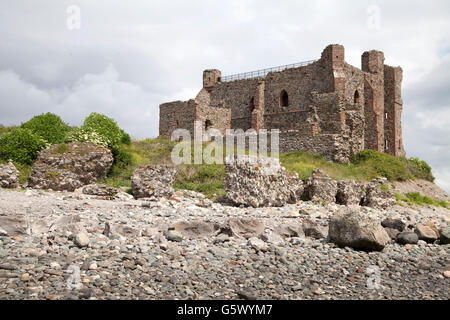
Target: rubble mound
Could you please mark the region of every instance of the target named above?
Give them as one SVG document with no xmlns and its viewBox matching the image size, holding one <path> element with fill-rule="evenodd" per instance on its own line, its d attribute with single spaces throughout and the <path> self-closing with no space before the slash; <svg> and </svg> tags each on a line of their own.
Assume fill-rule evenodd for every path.
<svg viewBox="0 0 450 320">
<path fill-rule="evenodd" d="M 79 143 L 57 144 L 40 152 L 33 166 L 30 178 L 30 187 L 37 189 L 51 189 L 57 191 L 73 191 L 78 188 L 85 185 L 91 184 L 106 177 L 113 163 L 113 156 L 110 150 L 101 146 L 87 142 Z"/>
<path fill-rule="evenodd" d="M 271 206 L 282 206 L 288 203 L 294 203 L 299 200 L 303 192 L 303 184 L 296 173 L 286 171 L 280 164 L 278 159 L 260 156 L 251 156 L 237 155 L 235 156 L 227 156 L 225 163 L 225 176 L 223 186 L 226 192 L 226 197 L 235 204 L 240 205 L 256 207 Z"/>
<path fill-rule="evenodd" d="M 138 168 L 135 170 L 131 179 L 131 186 L 133 194 L 135 198 L 160 197 L 170 197 L 174 193 L 173 184 L 177 171 L 174 166 L 166 165 L 149 165 Z"/>
</svg>

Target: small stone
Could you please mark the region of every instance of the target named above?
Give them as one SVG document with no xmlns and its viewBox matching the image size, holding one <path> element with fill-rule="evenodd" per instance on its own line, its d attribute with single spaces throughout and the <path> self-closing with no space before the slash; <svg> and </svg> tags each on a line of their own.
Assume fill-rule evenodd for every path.
<svg viewBox="0 0 450 320">
<path fill-rule="evenodd" d="M 142 236 L 149 237 L 151 238 L 152 237 L 158 234 L 159 232 L 158 228 L 150 227 L 145 228 L 142 232 Z"/>
<path fill-rule="evenodd" d="M 248 241 L 249 246 L 258 251 L 267 251 L 267 247 L 266 243 L 262 240 L 258 238 L 254 237 L 251 237 Z"/>
<path fill-rule="evenodd" d="M 92 263 L 91 265 L 90 263 L 89 270 L 97 270 L 98 267 L 96 263 Z"/>
<path fill-rule="evenodd" d="M 181 242 L 183 238 L 181 234 L 178 232 L 174 230 L 168 230 L 164 232 L 164 236 L 165 236 L 167 240 L 175 242 Z"/>
<path fill-rule="evenodd" d="M 246 300 L 257 300 L 257 298 L 249 291 L 245 290 L 241 290 L 236 292 L 239 298 Z"/>
<path fill-rule="evenodd" d="M 450 270 L 446 270 L 445 272 L 444 270 L 444 277 L 446 278 L 450 278 Z"/>
<path fill-rule="evenodd" d="M 7 250 L 3 249 L 0 248 L 0 258 L 3 258 L 8 256 L 9 254 L 9 252 Z"/>
<path fill-rule="evenodd" d="M 30 281 L 31 279 L 30 275 L 27 273 L 24 274 L 23 273 L 20 279 L 21 281 L 26 282 Z"/>
<path fill-rule="evenodd" d="M 107 237 L 109 237 L 111 233 L 110 228 L 110 224 L 107 222 L 106 221 L 104 229 L 102 233 L 104 235 Z"/>
<path fill-rule="evenodd" d="M 83 232 L 79 232 L 78 235 L 77 233 L 74 239 L 74 242 L 77 246 L 81 248 L 86 247 L 89 245 L 90 241 L 89 237 L 84 233 Z"/>
<path fill-rule="evenodd" d="M 385 229 L 387 233 L 391 239 L 395 240 L 400 232 L 396 229 L 390 228 L 385 227 Z"/>
<path fill-rule="evenodd" d="M 128 260 L 123 263 L 123 264 L 125 268 L 130 269 L 134 269 L 132 270 L 136 269 L 136 267 L 135 262 L 131 260 Z"/>
<path fill-rule="evenodd" d="M 230 241 L 230 237 L 227 235 L 222 233 L 220 234 L 214 239 L 214 243 L 221 243 L 225 242 Z"/>
<path fill-rule="evenodd" d="M 405 229 L 406 226 L 404 222 L 401 220 L 400 219 L 386 218 L 381 223 L 382 226 L 386 228 L 395 229 L 401 232 Z"/>
<path fill-rule="evenodd" d="M 7 231 L 1 228 L 0 229 L 0 236 L 7 236 L 8 235 Z"/>
<path fill-rule="evenodd" d="M 320 288 L 318 288 L 312 292 L 316 295 L 322 295 L 326 292 L 322 291 L 322 289 Z"/>
</svg>

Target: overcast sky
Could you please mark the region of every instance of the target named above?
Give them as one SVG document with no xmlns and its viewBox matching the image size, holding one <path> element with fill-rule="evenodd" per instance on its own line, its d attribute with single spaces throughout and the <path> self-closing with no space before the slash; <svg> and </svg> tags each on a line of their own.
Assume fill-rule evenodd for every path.
<svg viewBox="0 0 450 320">
<path fill-rule="evenodd" d="M 385 52 L 385 64 L 403 67 L 403 140 L 408 157 L 417 156 L 431 164 L 439 185 L 450 191 L 450 1 L 310 1 L 211 0 L 199 1 L 189 0 L 171 1 L 53 0 L 28 1 L 16 0 L 0 0 L 0 123 L 4 125 L 19 124 L 40 113 L 55 112 L 71 125 L 79 125 L 91 111 L 101 112 L 113 118 L 135 138 L 154 137 L 158 134 L 159 104 L 169 101 L 193 98 L 202 86 L 202 70 L 209 68 L 218 68 L 226 75 L 319 58 L 324 47 L 332 43 L 345 45 L 346 61 L 360 68 L 360 56 L 365 50 L 376 49 Z M 80 25 L 77 24 L 77 9 L 80 9 Z"/>
</svg>

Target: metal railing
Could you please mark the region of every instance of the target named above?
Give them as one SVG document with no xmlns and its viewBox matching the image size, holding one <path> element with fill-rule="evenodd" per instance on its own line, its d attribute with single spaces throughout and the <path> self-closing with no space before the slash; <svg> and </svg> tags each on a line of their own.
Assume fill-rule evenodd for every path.
<svg viewBox="0 0 450 320">
<path fill-rule="evenodd" d="M 314 62 L 319 61 L 317 60 L 308 60 L 310 61 L 306 61 L 292 64 L 274 67 L 259 70 L 243 73 L 232 75 L 222 77 L 221 80 L 223 82 L 228 82 L 236 80 L 255 78 L 262 78 L 266 76 L 269 72 L 277 72 L 282 71 L 286 69 L 295 68 L 308 65 Z"/>
</svg>

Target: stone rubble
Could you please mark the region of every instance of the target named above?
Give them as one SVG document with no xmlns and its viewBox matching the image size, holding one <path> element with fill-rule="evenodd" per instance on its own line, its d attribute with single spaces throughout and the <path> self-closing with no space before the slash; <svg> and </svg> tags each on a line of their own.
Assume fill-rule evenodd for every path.
<svg viewBox="0 0 450 320">
<path fill-rule="evenodd" d="M 19 187 L 19 172 L 14 165 L 10 159 L 6 165 L 0 164 L 0 187 L 3 188 L 15 188 Z"/>
<path fill-rule="evenodd" d="M 343 205 L 359 205 L 363 196 L 363 185 L 360 183 L 353 180 L 340 180 L 337 184 L 336 203 Z"/>
<path fill-rule="evenodd" d="M 338 191 L 338 186 L 337 182 L 326 175 L 320 170 L 313 170 L 312 174 L 305 184 L 305 188 L 303 198 L 308 201 L 320 202 L 333 203 L 336 201 L 336 195 Z"/>
<path fill-rule="evenodd" d="M 296 173 L 286 171 L 280 164 L 278 159 L 260 156 L 252 156 L 236 155 L 234 156 L 227 156 L 225 162 L 225 175 L 223 185 L 226 192 L 226 197 L 235 204 L 255 207 L 270 206 L 282 206 L 288 203 L 294 203 L 299 200 L 303 192 L 303 183 L 298 177 Z"/>
<path fill-rule="evenodd" d="M 163 197 L 169 197 L 174 193 L 173 184 L 177 172 L 175 167 L 170 165 L 148 165 L 135 169 L 131 178 L 131 186 L 133 194 L 136 199 L 140 198 Z"/>
<path fill-rule="evenodd" d="M 386 209 L 395 205 L 396 200 L 394 195 L 391 191 L 387 190 L 387 191 L 381 189 L 381 186 L 385 184 L 387 180 L 386 178 L 378 178 L 372 180 L 365 186 L 366 190 L 365 196 L 362 202 L 364 206 L 380 209 Z"/>
<path fill-rule="evenodd" d="M 29 186 L 36 189 L 49 189 L 57 191 L 72 191 L 85 185 L 91 184 L 106 177 L 113 163 L 113 155 L 109 149 L 86 142 L 81 143 L 69 143 L 65 145 L 66 149 L 63 153 L 58 152 L 61 145 L 54 145 L 49 148 L 44 150 L 39 153 L 36 161 L 34 162 L 30 178 Z"/>
<path fill-rule="evenodd" d="M 346 218 L 351 224 L 339 223 L 340 228 L 355 228 L 363 234 L 373 229 L 377 235 L 385 232 L 381 222 L 387 219 L 399 219 L 406 225 L 404 232 L 413 233 L 417 225 L 427 225 L 431 220 L 440 232 L 440 239 L 448 239 L 449 211 L 443 208 L 405 208 L 396 206 L 388 210 L 382 210 L 359 206 L 347 207 L 333 203 L 326 204 L 301 201 L 279 207 L 236 207 L 213 202 L 207 207 L 203 206 L 204 197 L 193 192 L 181 191 L 175 194 L 176 199 L 160 198 L 153 201 L 130 199 L 126 200 L 93 198 L 89 195 L 37 190 L 19 191 L 0 189 L 0 226 L 4 231 L 0 237 L 0 299 L 39 299 L 60 300 L 97 299 L 106 300 L 129 299 L 405 299 L 450 299 L 450 246 L 438 239 L 431 243 L 420 240 L 415 244 L 402 244 L 385 240 L 386 236 L 372 236 L 385 247 L 380 251 L 356 250 L 348 246 L 341 247 L 332 242 L 335 233 L 331 229 L 328 237 L 318 239 L 304 234 L 303 227 L 313 223 L 322 228 L 348 209 L 358 218 Z M 379 274 L 379 289 L 368 288 L 368 282 L 375 274 Z M 88 238 L 80 247 L 73 242 L 81 232 Z M 200 236 L 192 236 L 199 231 Z"/>
</svg>

